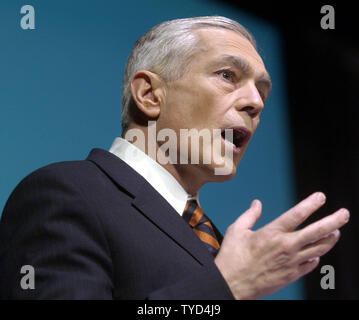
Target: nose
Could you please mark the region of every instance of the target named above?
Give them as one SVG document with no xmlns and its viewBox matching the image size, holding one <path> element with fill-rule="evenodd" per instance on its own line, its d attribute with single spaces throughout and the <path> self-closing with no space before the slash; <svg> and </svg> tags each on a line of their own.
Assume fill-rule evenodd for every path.
<svg viewBox="0 0 359 320">
<path fill-rule="evenodd" d="M 247 112 L 250 117 L 254 118 L 262 112 L 264 105 L 263 100 L 258 90 L 258 89 L 253 81 L 249 81 L 244 85 L 238 89 L 238 103 L 236 108 L 238 111 L 242 111 Z"/>
</svg>

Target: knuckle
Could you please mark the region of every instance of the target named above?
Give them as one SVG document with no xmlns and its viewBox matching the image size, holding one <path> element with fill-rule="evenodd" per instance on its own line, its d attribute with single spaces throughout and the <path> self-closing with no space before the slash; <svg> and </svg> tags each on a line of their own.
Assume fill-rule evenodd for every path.
<svg viewBox="0 0 359 320">
<path fill-rule="evenodd" d="M 319 224 L 321 225 L 318 225 L 317 230 L 318 234 L 322 235 L 326 233 L 325 226 L 323 224 Z"/>
<path fill-rule="evenodd" d="M 282 236 L 281 239 L 281 250 L 282 254 L 287 255 L 285 256 L 290 256 L 292 253 L 294 248 L 294 244 L 293 240 L 289 237 L 285 236 Z"/>
<path fill-rule="evenodd" d="M 299 270 L 300 276 L 303 276 L 309 273 L 315 269 L 318 265 L 320 261 L 319 255 L 317 258 L 316 256 L 316 263 L 314 264 L 310 263 L 306 263 L 299 267 Z"/>
<path fill-rule="evenodd" d="M 322 248 L 319 248 L 317 252 L 317 256 L 322 256 L 328 252 L 330 248 L 324 247 L 320 247 Z"/>
<path fill-rule="evenodd" d="M 279 266 L 286 266 L 290 260 L 291 259 L 291 255 L 287 252 L 282 251 L 276 258 L 276 264 Z"/>
<path fill-rule="evenodd" d="M 297 210 L 295 211 L 295 215 L 298 221 L 301 221 L 305 220 L 306 216 L 306 211 L 302 208 L 301 210 Z"/>
<path fill-rule="evenodd" d="M 286 244 L 285 244 L 283 245 L 282 246 L 281 251 L 281 255 L 286 256 L 284 257 L 289 257 L 291 254 L 291 249 L 290 245 Z"/>
<path fill-rule="evenodd" d="M 341 235 L 340 231 L 337 229 L 334 235 L 334 242 L 338 241 Z"/>
<path fill-rule="evenodd" d="M 293 246 L 292 241 L 285 237 L 283 237 L 281 241 L 281 243 L 278 247 L 279 251 L 278 252 L 277 258 L 276 260 L 277 264 L 284 266 L 289 264 L 292 258 L 293 254 Z"/>
<path fill-rule="evenodd" d="M 264 231 L 264 238 L 265 238 L 267 242 L 268 240 L 269 239 L 275 242 L 276 243 L 281 243 L 282 239 L 283 233 L 278 230 L 269 228 L 266 228 Z"/>
</svg>

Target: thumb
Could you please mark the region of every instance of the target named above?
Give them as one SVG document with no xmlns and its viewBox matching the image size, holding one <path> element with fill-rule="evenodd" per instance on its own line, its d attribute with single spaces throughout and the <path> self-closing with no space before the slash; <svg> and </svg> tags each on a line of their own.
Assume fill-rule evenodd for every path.
<svg viewBox="0 0 359 320">
<path fill-rule="evenodd" d="M 262 205 L 260 201 L 258 200 L 253 200 L 249 209 L 242 213 L 235 223 L 241 228 L 245 229 L 249 229 L 253 228 L 253 227 L 260 217 L 262 209 Z"/>
</svg>

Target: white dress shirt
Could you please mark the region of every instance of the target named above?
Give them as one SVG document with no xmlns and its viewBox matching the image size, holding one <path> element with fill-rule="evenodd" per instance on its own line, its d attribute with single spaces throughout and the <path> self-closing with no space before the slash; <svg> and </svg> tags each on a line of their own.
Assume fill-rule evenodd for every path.
<svg viewBox="0 0 359 320">
<path fill-rule="evenodd" d="M 109 151 L 124 161 L 146 180 L 175 210 L 178 214 L 182 215 L 186 204 L 187 200 L 192 199 L 196 199 L 198 202 L 198 193 L 194 196 L 189 195 L 174 177 L 170 173 L 154 160 L 138 148 L 123 138 L 118 137 L 114 141 Z"/>
</svg>

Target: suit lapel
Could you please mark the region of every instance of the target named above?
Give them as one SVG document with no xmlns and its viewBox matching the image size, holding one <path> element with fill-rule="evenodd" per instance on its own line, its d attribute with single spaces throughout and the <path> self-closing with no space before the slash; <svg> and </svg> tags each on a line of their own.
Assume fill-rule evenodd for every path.
<svg viewBox="0 0 359 320">
<path fill-rule="evenodd" d="M 182 218 L 156 190 L 140 175 L 118 157 L 107 151 L 100 149 L 93 149 L 90 153 L 87 159 L 93 162 L 98 166 L 118 185 L 126 192 L 134 198 L 132 202 L 134 206 L 160 229 L 197 260 L 200 264 L 205 264 L 211 261 L 213 262 L 213 258 L 192 230 Z"/>
</svg>

